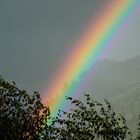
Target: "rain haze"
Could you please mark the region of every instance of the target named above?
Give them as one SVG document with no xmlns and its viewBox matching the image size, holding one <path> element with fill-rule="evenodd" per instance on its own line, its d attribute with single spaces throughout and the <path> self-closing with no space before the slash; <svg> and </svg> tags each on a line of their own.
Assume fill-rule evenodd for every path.
<svg viewBox="0 0 140 140">
<path fill-rule="evenodd" d="M 0 65 L 0 73 L 5 79 L 9 80 L 16 81 L 17 85 L 28 90 L 39 90 L 49 83 L 49 80 L 52 78 L 53 74 L 57 72 L 57 68 L 66 57 L 73 47 L 74 42 L 79 38 L 81 34 L 89 23 L 90 19 L 96 19 L 99 12 L 112 1 L 110 0 L 1 0 L 0 3 Z M 109 53 L 107 57 L 111 59 L 119 60 L 123 60 L 134 57 L 140 54 L 140 16 L 138 16 L 129 27 L 123 34 L 119 42 Z"/>
</svg>

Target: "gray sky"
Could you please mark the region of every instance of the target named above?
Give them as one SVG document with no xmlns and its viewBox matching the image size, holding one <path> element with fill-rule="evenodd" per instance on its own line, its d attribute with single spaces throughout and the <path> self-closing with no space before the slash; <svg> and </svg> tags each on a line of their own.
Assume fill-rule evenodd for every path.
<svg viewBox="0 0 140 140">
<path fill-rule="evenodd" d="M 15 80 L 21 88 L 24 88 L 28 90 L 39 90 L 47 84 L 53 75 L 57 70 L 58 66 L 65 58 L 66 54 L 70 51 L 73 46 L 72 45 L 80 35 L 86 26 L 88 22 L 91 17 L 96 19 L 97 15 L 102 9 L 106 5 L 112 0 L 0 0 L 0 74 L 6 79 L 11 80 Z M 133 22 L 133 26 L 130 26 L 129 29 L 124 34 L 118 45 L 114 47 L 108 56 L 109 58 L 114 59 L 120 60 L 136 56 L 136 55 L 140 54 L 140 16 Z"/>
</svg>

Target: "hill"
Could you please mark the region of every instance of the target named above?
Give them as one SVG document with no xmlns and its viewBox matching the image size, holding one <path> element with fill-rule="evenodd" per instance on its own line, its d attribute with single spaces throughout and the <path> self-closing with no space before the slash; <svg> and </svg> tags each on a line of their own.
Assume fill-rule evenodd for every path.
<svg viewBox="0 0 140 140">
<path fill-rule="evenodd" d="M 133 131 L 136 127 L 138 114 L 140 114 L 140 66 L 140 56 L 137 56 L 137 57 L 126 60 L 127 61 L 120 62 L 109 60 L 105 60 L 101 61 L 99 66 L 98 67 L 95 75 L 93 75 L 93 79 L 91 83 L 88 88 L 89 92 L 93 91 L 93 92 L 97 98 L 102 99 L 107 98 L 112 104 L 115 110 L 116 111 L 121 113 L 126 116 L 129 125 Z"/>
</svg>

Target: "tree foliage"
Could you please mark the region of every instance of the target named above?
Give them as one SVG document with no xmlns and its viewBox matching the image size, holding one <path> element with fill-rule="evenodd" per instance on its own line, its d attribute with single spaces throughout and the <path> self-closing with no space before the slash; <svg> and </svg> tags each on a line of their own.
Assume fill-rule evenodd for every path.
<svg viewBox="0 0 140 140">
<path fill-rule="evenodd" d="M 54 126 L 58 126 L 53 129 L 52 130 L 51 137 L 52 135 L 51 139 L 68 140 L 95 140 L 99 139 L 104 140 L 123 140 L 129 137 L 131 140 L 131 134 L 129 131 L 128 127 L 127 127 L 125 118 L 121 115 L 117 116 L 115 112 L 113 110 L 110 104 L 107 100 L 105 100 L 105 104 L 102 104 L 92 99 L 89 95 L 85 95 L 86 97 L 86 104 L 79 100 L 75 100 L 70 97 L 66 98 L 71 101 L 71 102 L 76 107 L 69 112 L 63 112 L 58 115 L 60 115 L 54 122 Z"/>
<path fill-rule="evenodd" d="M 50 113 L 49 108 L 45 106 L 41 103 L 41 99 L 39 93 L 35 92 L 34 91 L 33 95 L 29 95 L 25 90 L 21 90 L 17 88 L 14 82 L 12 84 L 0 78 L 0 139 L 3 140 L 38 140 L 43 129 L 47 129 L 47 123 L 46 123 Z"/>
<path fill-rule="evenodd" d="M 137 140 L 140 140 L 140 114 L 139 116 L 139 120 L 138 127 L 137 131 L 138 129 L 138 133 Z"/>
<path fill-rule="evenodd" d="M 6 81 L 0 77 L 0 140 L 40 140 L 38 139 L 45 140 L 123 140 L 127 139 L 132 140 L 132 135 L 129 130 L 126 120 L 121 114 L 117 115 L 113 110 L 110 103 L 106 99 L 103 104 L 93 99 L 87 94 L 85 96 L 86 101 L 82 101 L 68 97 L 67 98 L 71 103 L 74 107 L 68 112 L 60 111 L 57 117 L 50 120 L 53 120 L 51 125 L 48 125 L 48 121 L 50 118 L 50 111 L 48 107 L 44 106 L 41 102 L 40 94 L 36 92 L 33 93 L 33 95 L 29 95 L 25 90 L 21 90 L 17 88 L 14 82 L 12 84 Z M 138 128 L 138 134 L 136 140 L 140 140 L 140 122 Z M 139 117 L 139 123 L 140 121 L 140 115 Z"/>
</svg>

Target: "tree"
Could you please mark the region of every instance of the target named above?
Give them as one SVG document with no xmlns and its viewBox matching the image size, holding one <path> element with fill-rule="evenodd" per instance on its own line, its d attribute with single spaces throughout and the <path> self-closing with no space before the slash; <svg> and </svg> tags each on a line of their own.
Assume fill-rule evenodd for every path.
<svg viewBox="0 0 140 140">
<path fill-rule="evenodd" d="M 138 132 L 138 135 L 136 140 L 140 140 L 140 115 L 139 118 L 138 129 L 137 128 Z"/>
<path fill-rule="evenodd" d="M 60 111 L 56 118 L 50 118 L 50 111 L 48 107 L 44 106 L 41 102 L 40 94 L 36 92 L 33 93 L 33 95 L 29 95 L 25 90 L 21 90 L 17 88 L 14 82 L 10 83 L 6 81 L 0 77 L 0 140 L 37 140 L 41 139 L 42 140 L 57 140 L 55 139 L 62 140 L 123 140 L 127 139 L 132 140 L 132 135 L 129 130 L 127 126 L 125 118 L 121 114 L 117 115 L 113 110 L 110 103 L 106 100 L 102 103 L 92 99 L 87 93 L 85 96 L 86 102 L 83 102 L 77 99 L 74 99 L 70 97 L 67 97 L 67 100 L 70 100 L 72 105 L 75 106 L 68 112 Z M 136 140 L 140 140 L 140 124 L 139 122 L 138 135 Z M 53 124 L 48 125 L 48 120 L 51 119 Z M 139 118 L 140 121 L 140 115 Z"/>
<path fill-rule="evenodd" d="M 110 104 L 107 100 L 105 100 L 105 104 L 102 104 L 92 99 L 89 95 L 85 95 L 86 99 L 86 104 L 79 100 L 75 100 L 70 97 L 66 98 L 72 102 L 70 103 L 74 104 L 74 108 L 69 112 L 60 111 L 62 112 L 60 112 L 58 117 L 53 122 L 54 127 L 51 132 L 51 139 L 68 140 L 95 140 L 93 139 L 100 140 L 123 140 L 129 136 L 130 140 L 131 138 L 131 134 L 126 124 L 126 120 L 125 119 L 122 115 L 118 115 L 117 117 L 116 113 L 113 110 Z"/>
<path fill-rule="evenodd" d="M 45 106 L 41 103 L 41 99 L 39 93 L 35 92 L 34 91 L 33 95 L 29 95 L 25 90 L 21 90 L 17 88 L 14 82 L 12 84 L 8 82 L 1 78 L 0 79 L 0 139 L 3 140 L 39 140 L 41 133 L 44 137 L 43 132 L 44 128 L 48 129 L 47 123 L 47 119 L 49 118 L 50 113 L 49 108 Z"/>
</svg>

